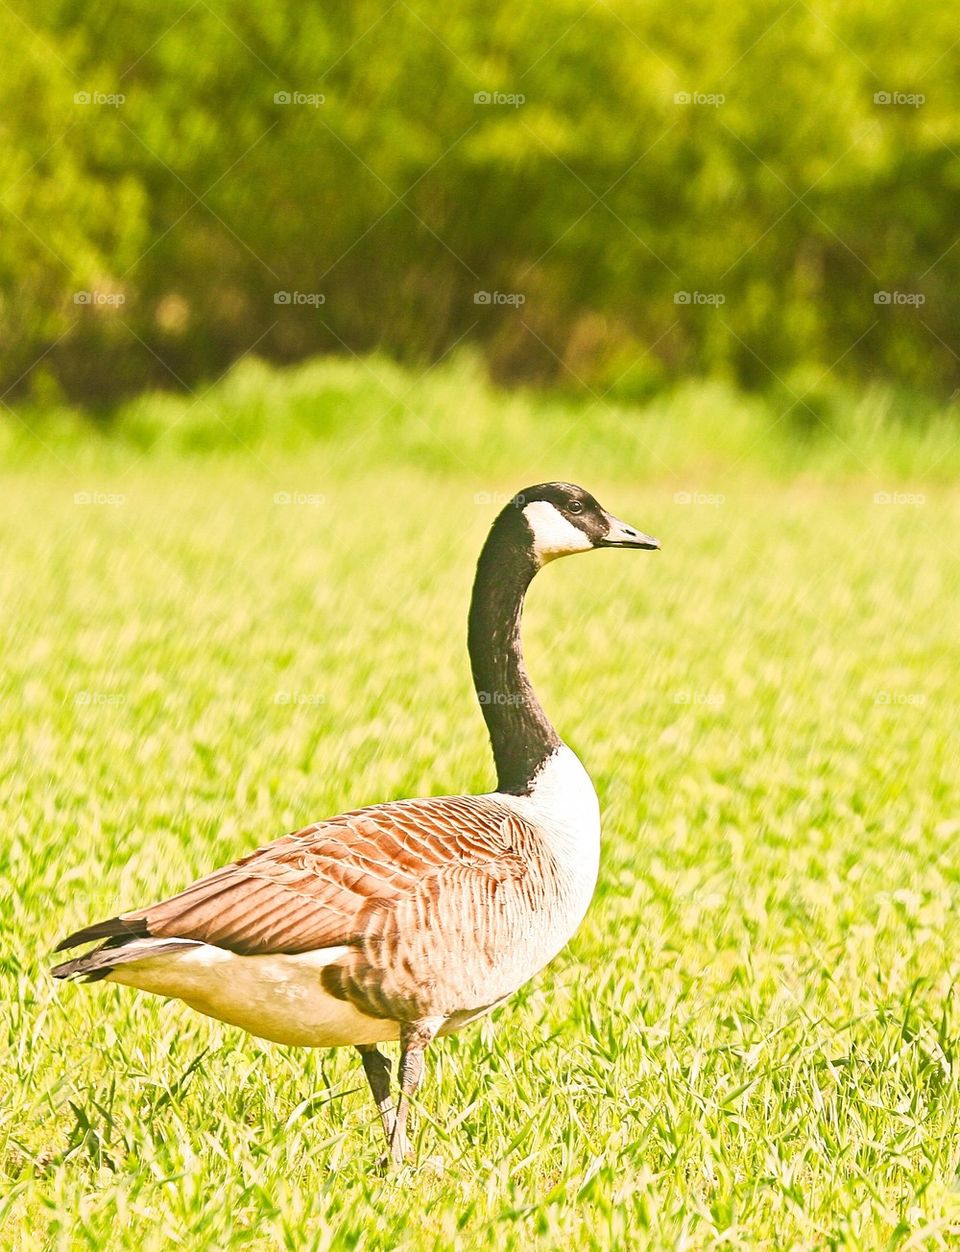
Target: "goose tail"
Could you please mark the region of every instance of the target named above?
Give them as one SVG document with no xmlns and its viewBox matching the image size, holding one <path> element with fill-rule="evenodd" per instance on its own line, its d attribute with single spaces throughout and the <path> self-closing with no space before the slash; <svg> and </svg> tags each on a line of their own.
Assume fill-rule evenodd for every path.
<svg viewBox="0 0 960 1252">
<path fill-rule="evenodd" d="M 59 980 L 76 980 L 92 982 L 106 978 L 116 966 L 159 956 L 199 946 L 198 941 L 186 939 L 156 939 L 118 935 L 83 955 L 57 965 L 51 971 L 52 976 Z"/>
</svg>

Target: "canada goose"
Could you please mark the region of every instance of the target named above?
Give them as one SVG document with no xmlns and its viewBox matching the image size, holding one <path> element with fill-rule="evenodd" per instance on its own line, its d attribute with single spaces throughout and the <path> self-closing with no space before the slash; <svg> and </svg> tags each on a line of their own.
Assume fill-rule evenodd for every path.
<svg viewBox="0 0 960 1252">
<path fill-rule="evenodd" d="M 351 811 L 293 832 L 202 878 L 174 897 L 83 928 L 59 943 L 57 951 L 100 939 L 99 946 L 52 969 L 55 978 L 105 979 L 183 1001 L 200 1012 L 282 1045 L 358 1047 L 394 1165 L 407 1155 L 407 1109 L 422 1077 L 424 1050 L 434 1037 L 458 1030 L 504 1001 L 563 949 L 584 916 L 597 879 L 600 829 L 598 797 L 579 759 L 562 743 L 532 690 L 521 655 L 520 620 L 525 591 L 539 568 L 556 557 L 597 548 L 657 549 L 659 542 L 612 517 L 585 489 L 554 481 L 529 488 L 512 499 L 495 520 L 479 558 L 469 614 L 468 644 L 474 683 L 496 760 L 497 788 L 491 793 L 393 801 Z M 393 1111 L 389 1061 L 375 1045 L 400 1039 L 399 1103 Z"/>
</svg>

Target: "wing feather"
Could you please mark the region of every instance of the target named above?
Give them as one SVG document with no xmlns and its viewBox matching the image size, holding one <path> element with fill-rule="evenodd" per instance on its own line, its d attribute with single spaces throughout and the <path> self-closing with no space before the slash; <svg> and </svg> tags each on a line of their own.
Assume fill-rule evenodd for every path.
<svg viewBox="0 0 960 1252">
<path fill-rule="evenodd" d="M 123 930 L 150 937 L 197 940 L 245 954 L 294 953 L 363 941 L 368 920 L 403 899 L 410 899 L 441 870 L 473 867 L 492 877 L 492 863 L 499 863 L 501 873 L 524 870 L 513 851 L 534 833 L 515 813 L 491 797 L 443 797 L 393 802 L 349 813 L 292 833 L 204 877 L 171 898 L 104 923 L 113 935 Z M 70 938 L 103 933 L 94 926 Z"/>
</svg>

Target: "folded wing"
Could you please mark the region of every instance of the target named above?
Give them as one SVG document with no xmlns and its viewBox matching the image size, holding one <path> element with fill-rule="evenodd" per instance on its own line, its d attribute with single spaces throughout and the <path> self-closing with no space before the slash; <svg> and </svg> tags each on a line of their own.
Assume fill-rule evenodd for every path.
<svg viewBox="0 0 960 1252">
<path fill-rule="evenodd" d="M 355 811 L 294 832 L 201 879 L 170 899 L 79 930 L 58 945 L 58 950 L 101 938 L 111 949 L 142 937 L 195 940 L 243 954 L 298 953 L 361 941 L 371 910 L 380 911 L 416 894 L 418 885 L 442 868 L 520 864 L 514 854 L 532 833 L 519 817 L 491 797 L 459 796 L 394 802 Z"/>
</svg>

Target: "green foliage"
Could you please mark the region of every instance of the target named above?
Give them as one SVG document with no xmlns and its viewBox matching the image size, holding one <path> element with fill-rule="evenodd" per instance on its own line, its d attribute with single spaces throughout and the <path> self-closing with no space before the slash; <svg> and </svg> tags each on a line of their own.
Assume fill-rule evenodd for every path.
<svg viewBox="0 0 960 1252">
<path fill-rule="evenodd" d="M 935 406 L 879 385 L 856 391 L 798 372 L 785 387 L 763 398 L 746 396 L 722 382 L 688 381 L 639 402 L 613 392 L 584 399 L 557 392 L 497 388 L 487 381 L 480 358 L 461 351 L 429 371 L 409 371 L 382 357 L 355 359 L 325 357 L 282 369 L 248 355 L 213 385 L 186 396 L 145 392 L 117 406 L 92 441 L 85 411 L 66 405 L 24 408 L 18 421 L 0 428 L 0 461 L 12 465 L 56 458 L 73 466 L 125 458 L 130 448 L 162 459 L 184 455 L 253 456 L 258 464 L 270 464 L 279 452 L 338 456 L 346 447 L 358 461 L 478 475 L 478 490 L 489 477 L 576 478 L 588 466 L 605 475 L 629 469 L 638 476 L 659 475 L 681 492 L 693 481 L 719 484 L 734 472 L 789 479 L 808 472 L 820 478 L 857 477 L 888 489 L 893 483 L 954 482 L 960 473 L 956 402 Z"/>
<path fill-rule="evenodd" d="M 2 623 L 0 900 L 0 1245 L 14 1249 L 441 1249 L 955 1247 L 960 1234 L 956 1178 L 960 1152 L 957 819 L 960 785 L 954 753 L 958 498 L 934 476 L 955 451 L 890 423 L 883 405 L 865 398 L 859 414 L 828 398 L 845 443 L 823 430 L 797 453 L 800 477 L 781 474 L 791 442 L 763 438 L 770 413 L 734 402 L 722 387 L 687 388 L 655 414 L 603 407 L 591 416 L 599 437 L 583 437 L 585 407 L 489 393 L 463 367 L 415 381 L 391 365 L 328 361 L 280 376 L 249 362 L 202 403 L 161 396 L 128 407 L 113 438 L 72 437 L 69 413 L 43 430 L 52 452 L 11 444 L 0 501 Z M 355 1057 L 265 1046 L 177 1006 L 108 985 L 55 986 L 45 973 L 55 939 L 76 925 L 162 893 L 302 822 L 387 796 L 486 788 L 491 780 L 483 728 L 471 694 L 462 636 L 473 559 L 501 496 L 550 472 L 579 478 L 615 511 L 663 539 L 663 553 L 599 553 L 552 564 L 534 586 L 524 635 L 533 676 L 559 727 L 588 763 L 603 801 L 605 837 L 599 893 L 576 940 L 548 970 L 490 1020 L 432 1048 L 417 1124 L 422 1169 L 385 1182 L 374 1175 L 378 1132 Z M 248 449 L 234 455 L 222 422 L 241 430 Z"/>
<path fill-rule="evenodd" d="M 15 52 L 2 82 L 0 363 L 5 378 L 52 400 L 61 392 L 100 400 L 150 385 L 209 378 L 250 348 L 279 361 L 322 351 L 381 349 L 406 360 L 431 360 L 462 338 L 478 343 L 497 377 L 607 387 L 616 382 L 640 397 L 681 373 L 710 374 L 765 388 L 781 386 L 795 368 L 864 380 L 876 375 L 946 396 L 960 383 L 956 356 L 960 99 L 952 11 L 900 1 L 777 5 L 751 0 L 736 7 L 614 0 L 591 7 L 555 0 L 545 6 L 326 4 L 224 0 L 172 9 L 149 0 L 90 7 L 62 0 L 27 15 L 0 8 L 0 35 Z M 523 306 L 474 303 L 477 291 L 521 294 Z M 279 291 L 324 296 L 323 305 L 273 303 Z M 925 298 L 925 304 L 874 304 L 878 290 Z M 325 97 L 322 104 L 275 104 L 278 91 Z M 478 91 L 525 97 L 521 105 L 474 102 Z M 82 92 L 125 97 L 118 105 L 73 102 Z M 881 92 L 924 97 L 924 103 L 874 103 Z M 723 98 L 721 103 L 676 103 L 677 93 Z M 80 291 L 125 302 L 74 304 Z M 724 297 L 723 305 L 695 303 L 695 293 Z"/>
</svg>

